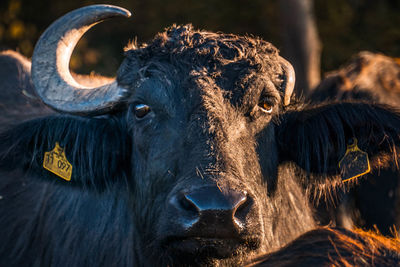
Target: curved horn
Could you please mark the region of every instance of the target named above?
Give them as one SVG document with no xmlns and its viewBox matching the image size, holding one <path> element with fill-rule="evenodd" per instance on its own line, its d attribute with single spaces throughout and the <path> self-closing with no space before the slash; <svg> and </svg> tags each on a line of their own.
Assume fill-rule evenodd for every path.
<svg viewBox="0 0 400 267">
<path fill-rule="evenodd" d="M 290 104 L 290 102 L 291 96 L 294 90 L 295 84 L 295 72 L 293 67 L 288 61 L 281 57 L 280 58 L 281 64 L 284 74 L 284 81 L 282 87 L 283 92 L 284 90 L 284 105 L 286 106 Z"/>
<path fill-rule="evenodd" d="M 93 88 L 82 85 L 75 81 L 69 70 L 69 61 L 74 48 L 82 35 L 94 25 L 108 18 L 120 16 L 126 17 L 130 17 L 131 13 L 127 10 L 119 7 L 108 5 L 93 5 L 78 9 L 68 13 L 51 24 L 41 36 L 35 47 L 32 59 L 32 78 L 36 92 L 45 104 L 54 109 L 61 112 L 83 115 L 94 115 L 103 114 L 113 109 L 118 103 L 122 102 L 128 98 L 129 94 L 128 90 L 118 86 L 116 80 L 104 85 Z"/>
</svg>

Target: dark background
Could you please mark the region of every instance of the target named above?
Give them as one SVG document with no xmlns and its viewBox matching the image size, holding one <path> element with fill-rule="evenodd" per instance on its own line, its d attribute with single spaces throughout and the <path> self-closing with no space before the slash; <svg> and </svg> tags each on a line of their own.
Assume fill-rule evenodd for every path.
<svg viewBox="0 0 400 267">
<path fill-rule="evenodd" d="M 152 38 L 157 32 L 174 23 L 180 24 L 191 23 L 197 28 L 213 31 L 220 31 L 229 33 L 257 35 L 270 42 L 282 50 L 282 34 L 279 10 L 277 0 L 170 0 L 166 1 L 156 0 L 107 1 L 45 0 L 35 1 L 31 0 L 0 0 L 0 49 L 14 49 L 31 58 L 34 45 L 40 35 L 50 23 L 67 12 L 86 5 L 104 3 L 118 5 L 129 9 L 133 14 L 131 19 L 114 19 L 100 24 L 87 33 L 79 43 L 71 60 L 71 67 L 77 72 L 88 73 L 93 70 L 104 75 L 114 75 L 122 59 L 124 46 L 131 40 L 136 39 L 140 42 L 145 42 Z M 400 57 L 400 0 L 315 0 L 314 9 L 319 34 L 322 44 L 322 56 L 321 63 L 322 73 L 335 69 L 345 62 L 354 54 L 363 50 L 381 52 L 394 57 Z"/>
</svg>

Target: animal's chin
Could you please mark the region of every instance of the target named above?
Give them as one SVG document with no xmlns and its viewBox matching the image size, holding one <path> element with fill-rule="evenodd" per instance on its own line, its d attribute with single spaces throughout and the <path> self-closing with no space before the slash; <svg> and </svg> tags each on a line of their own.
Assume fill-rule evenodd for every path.
<svg viewBox="0 0 400 267">
<path fill-rule="evenodd" d="M 236 257 L 243 253 L 258 249 L 260 245 L 260 242 L 258 238 L 247 238 L 243 239 L 233 238 L 219 238 L 197 237 L 167 237 L 163 243 L 163 246 L 173 258 L 175 255 L 181 258 L 185 258 L 190 261 L 196 261 L 196 259 L 213 260 L 232 258 Z"/>
</svg>

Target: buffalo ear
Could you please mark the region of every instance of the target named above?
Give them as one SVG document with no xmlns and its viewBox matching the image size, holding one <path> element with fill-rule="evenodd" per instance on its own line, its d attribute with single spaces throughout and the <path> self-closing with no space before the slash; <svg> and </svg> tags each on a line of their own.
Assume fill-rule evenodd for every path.
<svg viewBox="0 0 400 267">
<path fill-rule="evenodd" d="M 276 137 L 278 141 L 278 146 L 280 162 L 292 161 L 309 173 L 332 177 L 340 173 L 339 163 L 345 154 L 349 141 L 356 137 L 360 150 L 368 154 L 372 170 L 383 166 L 384 160 L 397 162 L 399 156 L 398 151 L 400 144 L 400 113 L 385 106 L 362 103 L 335 103 L 312 106 L 286 112 L 282 115 L 280 124 L 276 128 Z"/>
<path fill-rule="evenodd" d="M 60 183 L 66 186 L 75 186 L 102 191 L 109 186 L 126 178 L 126 173 L 130 165 L 129 152 L 129 139 L 124 127 L 118 119 L 108 118 L 84 118 L 73 116 L 49 116 L 22 123 L 0 134 L 0 171 L 22 170 L 29 179 L 38 179 L 55 183 Z"/>
<path fill-rule="evenodd" d="M 283 102 L 285 106 L 289 105 L 292 94 L 294 90 L 295 84 L 295 72 L 293 67 L 288 61 L 281 57 L 279 57 L 281 66 L 283 71 L 283 81 L 281 90 L 283 91 L 284 95 L 284 100 Z"/>
</svg>

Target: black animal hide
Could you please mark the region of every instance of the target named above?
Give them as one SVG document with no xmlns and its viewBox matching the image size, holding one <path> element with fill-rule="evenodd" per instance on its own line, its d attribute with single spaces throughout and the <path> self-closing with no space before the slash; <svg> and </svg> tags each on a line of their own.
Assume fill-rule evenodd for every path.
<svg viewBox="0 0 400 267">
<path fill-rule="evenodd" d="M 391 161 L 397 161 L 398 155 L 396 151 L 400 144 L 400 115 L 398 111 L 383 105 L 373 105 L 365 103 L 349 103 L 331 103 L 314 106 L 310 105 L 298 110 L 289 111 L 282 115 L 281 122 L 277 129 L 277 137 L 280 150 L 280 161 L 293 161 L 306 171 L 310 173 L 332 175 L 339 174 L 338 163 L 345 153 L 348 141 L 352 138 L 357 138 L 359 148 L 370 155 L 372 169 L 385 163 L 375 157 L 389 155 Z M 323 183 L 327 181 L 308 181 L 312 183 Z"/>
<path fill-rule="evenodd" d="M 26 122 L 0 134 L 0 168 L 9 171 L 20 169 L 29 175 L 38 177 L 42 179 L 59 182 L 63 184 L 80 185 L 102 191 L 107 186 L 118 181 L 124 181 L 130 162 L 128 151 L 132 148 L 125 127 L 121 126 L 120 119 L 111 116 L 107 118 L 86 118 L 70 116 L 51 116 Z M 71 181 L 66 181 L 43 168 L 44 153 L 52 150 L 57 142 L 65 149 L 66 157 L 73 167 Z"/>
</svg>

